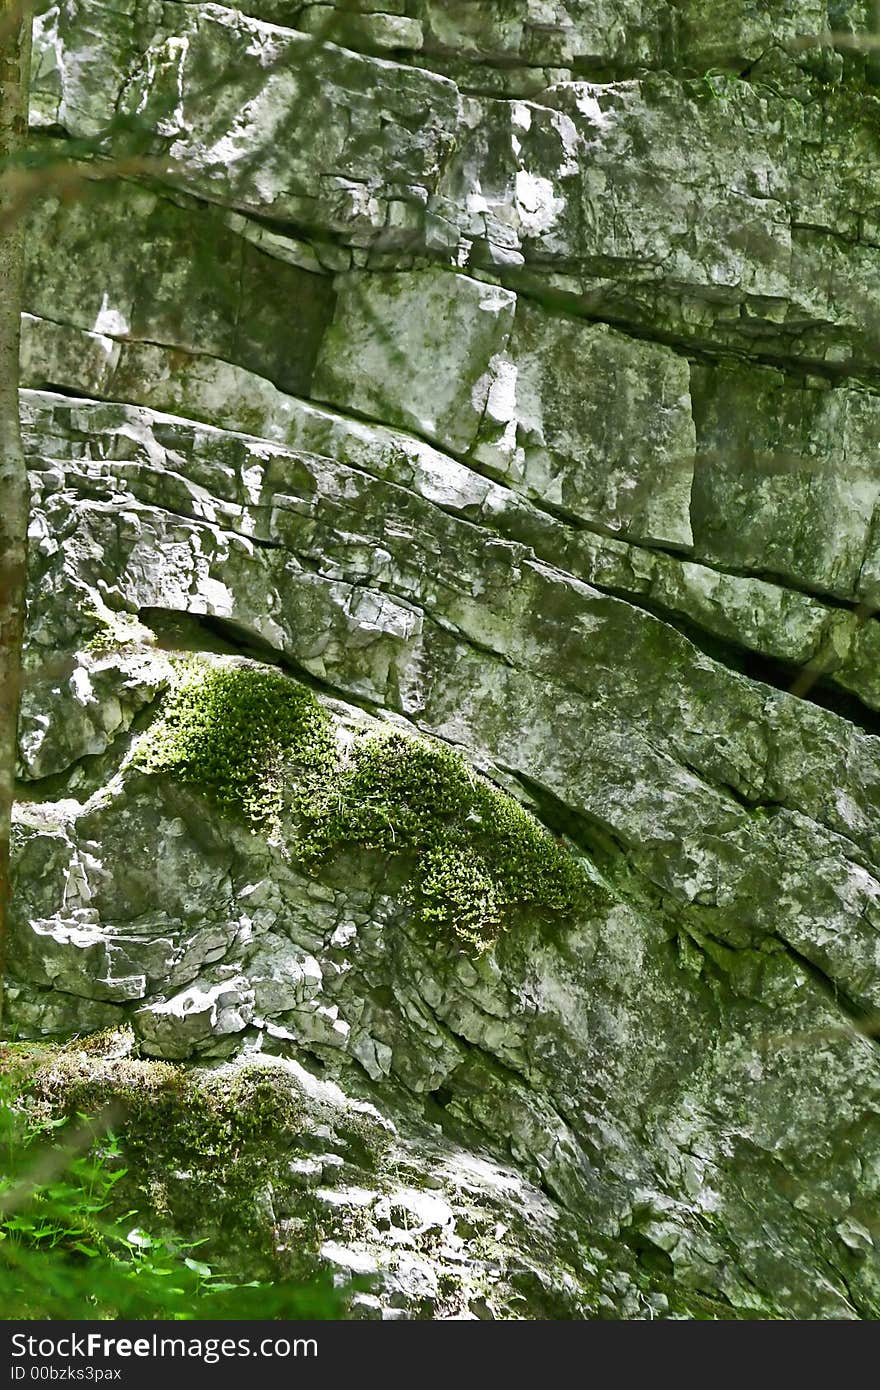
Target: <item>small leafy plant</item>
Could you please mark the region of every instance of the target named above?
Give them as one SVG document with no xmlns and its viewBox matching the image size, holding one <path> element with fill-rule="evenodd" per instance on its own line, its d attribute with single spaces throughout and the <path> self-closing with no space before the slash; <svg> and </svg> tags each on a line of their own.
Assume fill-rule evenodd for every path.
<svg viewBox="0 0 880 1390">
<path fill-rule="evenodd" d="M 170 1239 L 144 1228 L 142 1215 L 135 1211 L 115 1211 L 116 1187 L 127 1175 L 119 1138 L 111 1130 L 95 1140 L 93 1127 L 69 1117 L 48 1117 L 8 1074 L 0 1078 L 0 1316 L 6 1319 L 200 1318 L 302 1316 L 336 1316 L 338 1300 L 324 1288 L 229 1281 L 193 1253 L 201 1243 Z"/>
</svg>

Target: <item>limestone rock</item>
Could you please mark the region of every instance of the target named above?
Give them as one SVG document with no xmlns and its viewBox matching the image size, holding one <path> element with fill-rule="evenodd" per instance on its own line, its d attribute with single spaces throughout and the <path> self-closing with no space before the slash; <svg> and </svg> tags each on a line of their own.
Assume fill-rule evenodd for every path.
<svg viewBox="0 0 880 1390">
<path fill-rule="evenodd" d="M 398 276 L 353 278 L 341 283 L 334 324 L 323 345 L 313 385 L 315 398 L 349 404 L 358 414 L 393 421 L 462 453 L 472 447 L 501 369 L 499 360 L 509 338 L 516 301 L 512 293 L 463 277 L 434 271 Z M 376 332 L 377 325 L 390 326 L 391 333 Z"/>
<path fill-rule="evenodd" d="M 880 1312 L 878 1247 L 880 934 L 877 302 L 878 71 L 864 4 L 530 0 L 479 6 L 454 0 L 108 4 L 63 0 L 37 19 L 33 112 L 36 152 L 50 171 L 67 150 L 119 159 L 73 196 L 53 184 L 32 213 L 23 338 L 22 423 L 34 501 L 6 1025 L 21 1037 L 57 1040 L 114 1027 L 126 1047 L 58 1059 L 54 1095 L 75 1075 L 122 1089 L 159 1059 L 178 1064 L 194 1105 L 267 1087 L 281 1138 L 261 1154 L 245 1239 L 173 1147 L 173 1132 L 138 1137 L 176 1229 L 207 1240 L 237 1276 L 269 1277 L 318 1265 L 367 1278 L 348 1309 L 356 1317 L 875 1318 Z M 273 820 L 250 822 L 211 784 L 147 758 L 183 676 L 267 672 L 313 706 L 343 770 L 366 740 L 397 736 L 459 751 L 466 785 L 495 787 L 496 836 L 523 805 L 591 888 L 574 911 L 511 910 L 483 952 L 422 910 L 429 851 L 397 852 L 394 797 L 368 799 L 373 831 L 310 859 L 302 840 L 304 767 L 272 765 Z M 437 867 L 450 897 L 464 879 L 493 911 L 487 866 L 462 853 Z"/>
</svg>

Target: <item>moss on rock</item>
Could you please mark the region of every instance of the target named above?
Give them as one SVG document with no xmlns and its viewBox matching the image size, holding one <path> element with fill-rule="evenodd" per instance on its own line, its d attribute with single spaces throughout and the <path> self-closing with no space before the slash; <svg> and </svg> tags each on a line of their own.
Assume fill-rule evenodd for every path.
<svg viewBox="0 0 880 1390">
<path fill-rule="evenodd" d="M 277 829 L 282 805 L 282 778 L 284 774 L 329 775 L 335 760 L 335 745 L 328 715 L 310 690 L 276 671 L 245 664 L 213 666 L 185 663 L 181 679 L 169 696 L 161 719 L 135 753 L 134 763 L 147 771 L 167 774 L 205 788 L 221 805 L 241 810 L 252 823 L 270 830 Z"/>
<path fill-rule="evenodd" d="M 443 929 L 468 946 L 487 950 L 516 909 L 527 908 L 544 913 L 569 914 L 587 905 L 596 891 L 578 861 L 518 803 L 472 770 L 463 757 L 446 747 L 397 733 L 362 735 L 352 750 L 349 766 L 327 785 L 297 798 L 301 829 L 300 852 L 305 860 L 317 861 L 344 844 L 380 850 L 388 856 L 414 856 L 418 915 L 421 923 Z"/>
<path fill-rule="evenodd" d="M 462 756 L 447 747 L 397 732 L 358 733 L 345 761 L 340 758 L 330 715 L 308 688 L 274 670 L 239 662 L 217 667 L 187 665 L 158 722 L 135 755 L 135 763 L 150 772 L 165 773 L 202 786 L 224 807 L 240 809 L 253 826 L 278 832 L 286 798 L 292 816 L 291 843 L 299 862 L 312 869 L 342 848 L 355 846 L 414 861 L 417 920 L 478 951 L 490 948 L 515 911 L 526 908 L 542 914 L 567 915 L 589 905 L 597 891 L 579 863 L 520 803 L 474 772 Z"/>
<path fill-rule="evenodd" d="M 390 1138 L 379 1120 L 353 1109 L 339 1115 L 309 1095 L 285 1065 L 264 1061 L 214 1070 L 191 1069 L 135 1056 L 132 1030 L 123 1027 L 64 1045 L 47 1045 L 26 1058 L 8 1044 L 0 1044 L 0 1079 L 7 1083 L 0 1100 L 14 1116 L 18 1132 L 43 1143 L 68 1122 L 78 1142 L 66 1157 L 70 1162 L 100 1160 L 112 1170 L 112 1179 L 101 1191 L 101 1206 L 84 1210 L 101 1213 L 98 1224 L 88 1226 L 89 1241 L 101 1245 L 101 1233 L 140 1231 L 139 1248 L 159 1250 L 191 1271 L 212 1275 L 211 1294 L 254 1292 L 257 1315 L 338 1316 L 340 1304 L 319 1264 L 320 1227 L 307 1201 L 299 1225 L 306 1243 L 288 1258 L 278 1242 L 272 1194 L 288 1189 L 291 1161 L 322 1145 L 331 1133 L 334 1146 L 368 1169 L 379 1163 Z M 196 1246 L 207 1267 L 183 1258 Z M 254 1316 L 238 1305 L 235 1316 Z M 64 1191 L 76 1198 L 74 1186 Z"/>
</svg>

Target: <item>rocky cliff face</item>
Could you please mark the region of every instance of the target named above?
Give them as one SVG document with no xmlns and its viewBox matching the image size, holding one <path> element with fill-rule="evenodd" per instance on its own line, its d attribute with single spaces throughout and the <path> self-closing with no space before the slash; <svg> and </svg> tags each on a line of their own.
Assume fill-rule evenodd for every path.
<svg viewBox="0 0 880 1390">
<path fill-rule="evenodd" d="M 62 0 L 38 19 L 32 120 L 39 149 L 114 154 L 107 178 L 43 200 L 33 215 L 22 402 L 35 500 L 9 1016 L 19 1036 L 60 1038 L 117 1027 L 142 1056 L 191 1065 L 195 1088 L 266 1076 L 297 1103 L 270 1141 L 236 1254 L 241 1269 L 259 1232 L 280 1266 L 293 1247 L 372 1280 L 352 1311 L 375 1316 L 879 1316 L 880 1063 L 873 1025 L 880 1009 L 880 366 L 880 67 L 868 1 L 610 0 L 339 0 L 338 5 L 256 0 L 244 5 Z M 322 795 L 323 853 L 303 853 L 303 770 L 246 741 L 254 785 L 278 801 L 262 822 L 195 776 L 219 728 L 196 709 L 195 744 L 159 757 L 181 687 L 280 671 L 320 719 L 336 760 Z M 492 814 L 457 804 L 426 840 L 422 792 L 391 771 L 357 782 L 363 746 L 425 751 L 454 747 Z M 578 876 L 587 890 L 566 902 L 510 888 L 520 835 L 540 868 Z M 163 1211 L 228 1242 L 221 1183 L 215 1211 L 195 1210 L 185 1164 L 164 1177 Z M 159 1090 L 150 1062 L 112 1058 L 94 1067 L 109 1085 L 117 1066 Z M 244 722 L 220 751 L 240 773 Z M 461 934 L 455 895 L 479 930 Z"/>
</svg>

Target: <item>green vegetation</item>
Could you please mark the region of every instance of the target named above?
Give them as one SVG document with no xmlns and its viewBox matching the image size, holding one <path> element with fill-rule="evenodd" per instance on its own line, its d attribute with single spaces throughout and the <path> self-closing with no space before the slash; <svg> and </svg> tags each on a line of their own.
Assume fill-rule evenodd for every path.
<svg viewBox="0 0 880 1390">
<path fill-rule="evenodd" d="M 355 743 L 348 768 L 323 787 L 311 788 L 298 798 L 301 856 L 316 862 L 342 845 L 359 845 L 391 856 L 406 855 L 414 858 L 418 917 L 422 923 L 444 931 L 477 950 L 489 948 L 516 909 L 529 908 L 542 913 L 567 914 L 587 905 L 596 891 L 578 862 L 519 804 L 473 771 L 462 757 L 445 746 L 394 733 L 364 735 Z"/>
<path fill-rule="evenodd" d="M 269 1126 L 279 1121 L 279 1095 L 257 1084 L 248 1093 L 239 1085 L 223 1096 L 203 1098 L 178 1068 L 117 1058 L 107 1063 L 76 1044 L 45 1060 L 26 1058 L 24 1071 L 16 1068 L 16 1047 L 7 1045 L 0 1053 L 0 1289 L 6 1318 L 112 1318 L 337 1317 L 340 1301 L 325 1281 L 230 1281 L 194 1253 L 206 1241 L 186 1242 L 156 1229 L 155 1222 L 172 1215 L 155 1200 L 160 1173 L 167 1175 L 170 1141 L 194 1171 L 194 1209 L 211 1212 L 227 1170 L 239 1162 L 239 1183 L 253 1201 L 255 1165 L 238 1159 L 254 1138 L 270 1139 Z M 126 1206 L 133 1196 L 142 1196 L 149 1186 L 152 1193 L 135 1207 Z M 180 1229 L 172 1219 L 162 1228 Z"/>
<path fill-rule="evenodd" d="M 240 809 L 251 823 L 270 832 L 278 829 L 283 800 L 283 774 L 312 778 L 317 774 L 327 775 L 335 759 L 335 747 L 328 716 L 310 691 L 278 672 L 245 665 L 210 667 L 185 663 L 180 680 L 166 702 L 162 718 L 139 749 L 135 760 L 148 771 L 166 773 L 208 790 L 221 805 Z"/>
<path fill-rule="evenodd" d="M 588 905 L 597 891 L 576 859 L 513 799 L 473 772 L 461 756 L 444 746 L 394 732 L 358 735 L 344 765 L 339 758 L 329 715 L 310 691 L 276 671 L 241 665 L 190 669 L 170 696 L 162 718 L 138 754 L 142 767 L 204 786 L 224 807 L 237 807 L 253 825 L 277 832 L 285 803 L 291 816 L 290 840 L 300 861 L 312 868 L 343 846 L 358 846 L 413 861 L 417 921 L 480 951 L 491 947 L 516 910 L 527 909 L 541 914 L 566 915 Z"/>
<path fill-rule="evenodd" d="M 150 1201 L 159 1213 L 177 1221 L 180 1201 L 196 1216 L 212 1213 L 222 1196 L 225 1243 L 244 1230 L 251 1245 L 255 1242 L 254 1200 L 265 1184 L 283 1180 L 293 1146 L 314 1127 L 303 1109 L 301 1098 L 284 1070 L 258 1064 L 222 1074 L 195 1074 L 176 1064 L 130 1057 L 106 1059 L 91 1054 L 90 1043 L 101 1048 L 101 1034 L 97 1038 L 70 1045 L 39 1073 L 34 1092 L 50 1113 L 100 1113 L 119 1106 L 123 1117 L 118 1127 L 128 1161 L 141 1189 L 150 1193 Z M 352 1116 L 346 1137 L 349 1147 L 356 1148 L 361 1162 L 370 1166 L 386 1137 L 368 1117 Z M 178 1170 L 186 1171 L 185 1191 L 168 1174 Z"/>
<path fill-rule="evenodd" d="M 87 609 L 83 616 L 92 624 L 92 632 L 88 639 L 83 642 L 83 650 L 94 656 L 101 656 L 111 651 L 148 640 L 150 635 L 148 629 L 132 614 L 106 610 L 102 613 L 96 609 Z"/>
</svg>

